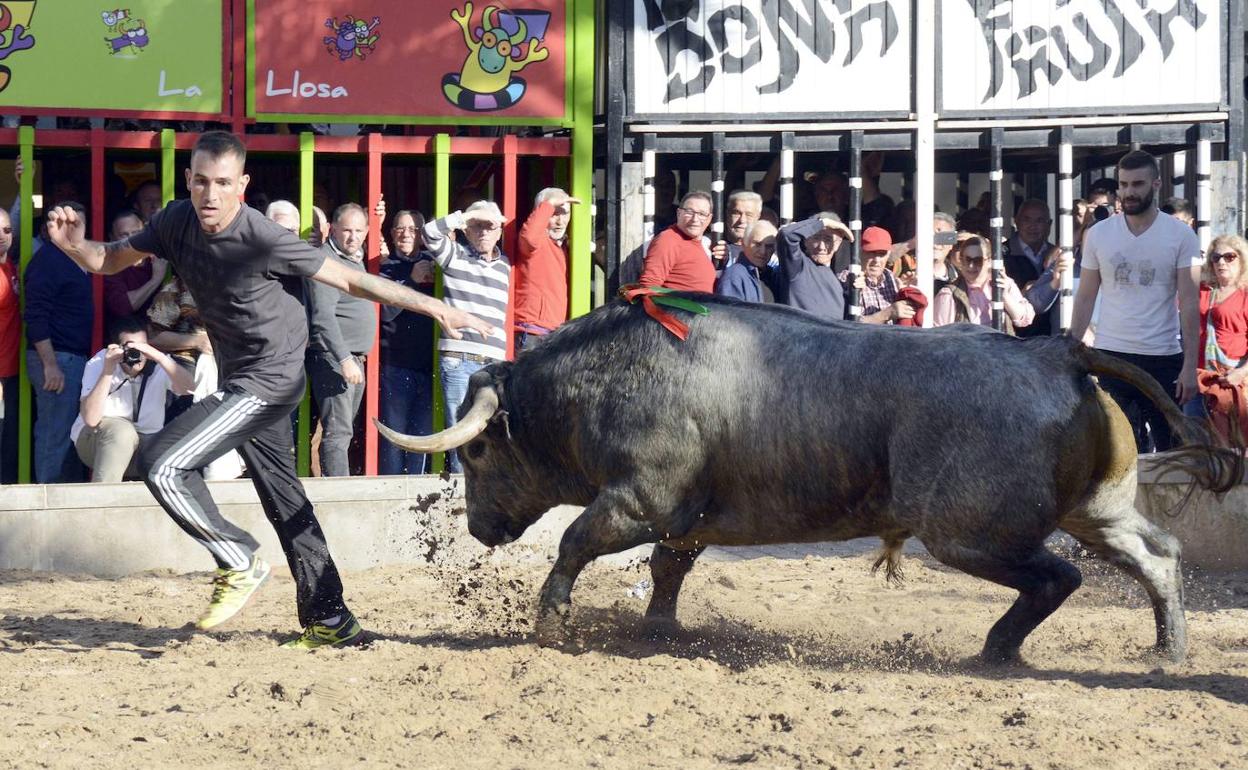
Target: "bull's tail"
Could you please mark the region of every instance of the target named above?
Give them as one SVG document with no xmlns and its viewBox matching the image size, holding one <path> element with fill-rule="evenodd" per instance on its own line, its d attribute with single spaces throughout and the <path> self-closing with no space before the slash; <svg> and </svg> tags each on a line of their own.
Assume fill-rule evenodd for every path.
<svg viewBox="0 0 1248 770">
<path fill-rule="evenodd" d="M 1169 395 L 1153 377 L 1139 367 L 1076 342 L 1074 346 L 1075 356 L 1084 369 L 1090 374 L 1118 379 L 1134 387 L 1147 397 L 1162 412 L 1174 436 L 1178 437 L 1183 446 L 1158 456 L 1155 467 L 1164 473 L 1173 471 L 1189 475 L 1193 485 L 1175 512 L 1181 511 L 1196 486 L 1221 494 L 1230 490 L 1242 481 L 1244 469 L 1244 446 L 1238 440 L 1230 447 L 1212 431 L 1208 422 L 1185 416 Z"/>
</svg>

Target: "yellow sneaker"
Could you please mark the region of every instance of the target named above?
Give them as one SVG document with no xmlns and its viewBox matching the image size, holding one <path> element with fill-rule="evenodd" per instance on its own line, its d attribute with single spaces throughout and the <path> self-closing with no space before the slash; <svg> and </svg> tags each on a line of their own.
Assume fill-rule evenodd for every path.
<svg viewBox="0 0 1248 770">
<path fill-rule="evenodd" d="M 213 580 L 214 589 L 209 608 L 195 623 L 196 627 L 202 630 L 210 629 L 222 624 L 239 612 L 250 598 L 260 587 L 270 575 L 271 569 L 269 564 L 253 554 L 251 563 L 246 569 L 238 571 L 219 568 Z"/>
<path fill-rule="evenodd" d="M 350 646 L 361 644 L 365 641 L 362 628 L 350 612 L 345 612 L 339 622 L 332 626 L 319 623 L 309 624 L 299 636 L 282 644 L 282 648 L 310 650 L 325 646 Z"/>
</svg>

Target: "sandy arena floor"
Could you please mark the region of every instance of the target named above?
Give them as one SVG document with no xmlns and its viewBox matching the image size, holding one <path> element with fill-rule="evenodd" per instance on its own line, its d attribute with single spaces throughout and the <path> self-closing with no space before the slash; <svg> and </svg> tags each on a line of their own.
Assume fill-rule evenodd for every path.
<svg viewBox="0 0 1248 770">
<path fill-rule="evenodd" d="M 1085 587 L 1033 635 L 1023 650 L 1031 667 L 994 670 L 973 660 L 988 627 L 1012 599 L 1011 593 L 914 556 L 907 559 L 907 584 L 894 588 L 870 573 L 868 556 L 785 560 L 769 558 L 699 564 L 686 583 L 681 613 L 686 630 L 673 644 L 640 642 L 634 630 L 645 602 L 627 593 L 648 570 L 592 565 L 574 592 L 576 650 L 539 649 L 526 639 L 531 607 L 544 568 L 486 563 L 476 569 L 390 568 L 346 575 L 348 599 L 363 623 L 380 637 L 370 648 L 294 654 L 274 646 L 293 630 L 293 583 L 285 576 L 273 580 L 222 633 L 193 633 L 183 628 L 208 599 L 207 575 L 140 575 L 118 581 L 0 572 L 0 731 L 6 766 L 19 767 L 565 767 L 701 767 L 708 766 L 882 768 L 1244 768 L 1248 754 L 1248 576 L 1189 576 L 1190 660 L 1162 667 L 1147 657 L 1153 622 L 1140 589 L 1096 562 L 1082 561 Z"/>
</svg>

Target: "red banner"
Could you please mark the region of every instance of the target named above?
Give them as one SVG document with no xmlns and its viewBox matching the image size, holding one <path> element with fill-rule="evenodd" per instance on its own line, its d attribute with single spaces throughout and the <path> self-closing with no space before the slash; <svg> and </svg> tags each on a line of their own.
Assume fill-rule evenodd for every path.
<svg viewBox="0 0 1248 770">
<path fill-rule="evenodd" d="M 451 0 L 254 0 L 251 19 L 254 38 L 254 74 L 249 113 L 254 116 L 305 115 L 345 116 L 363 120 L 476 117 L 498 122 L 532 123 L 537 117 L 560 121 L 566 117 L 567 33 L 567 0 L 517 0 L 509 6 Z"/>
</svg>

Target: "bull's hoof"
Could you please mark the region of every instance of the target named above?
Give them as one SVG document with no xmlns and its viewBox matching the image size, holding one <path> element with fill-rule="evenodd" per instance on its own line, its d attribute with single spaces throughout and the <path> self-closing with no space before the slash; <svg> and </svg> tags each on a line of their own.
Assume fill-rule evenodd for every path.
<svg viewBox="0 0 1248 770">
<path fill-rule="evenodd" d="M 979 658 L 982 663 L 993 666 L 1021 666 L 1026 665 L 1021 655 L 1020 648 L 1014 647 L 1005 648 L 992 646 L 985 646 L 981 652 Z"/>
<path fill-rule="evenodd" d="M 562 605 L 551 609 L 539 611 L 535 624 L 535 642 L 542 647 L 558 647 L 566 645 L 570 638 L 568 623 L 571 608 L 567 605 Z"/>
<path fill-rule="evenodd" d="M 666 642 L 675 640 L 681 629 L 679 622 L 674 617 L 662 616 L 647 616 L 642 620 L 641 633 L 643 638 L 652 642 Z"/>
<path fill-rule="evenodd" d="M 1170 644 L 1159 644 L 1152 648 L 1153 655 L 1159 660 L 1175 664 L 1180 664 L 1186 661 L 1187 653 L 1186 646 L 1181 646 Z"/>
</svg>

